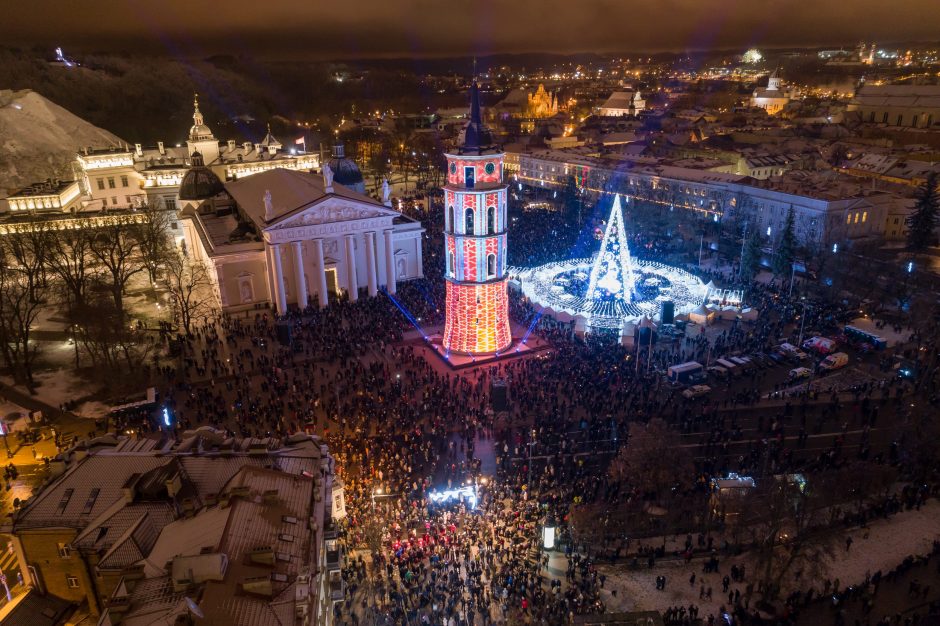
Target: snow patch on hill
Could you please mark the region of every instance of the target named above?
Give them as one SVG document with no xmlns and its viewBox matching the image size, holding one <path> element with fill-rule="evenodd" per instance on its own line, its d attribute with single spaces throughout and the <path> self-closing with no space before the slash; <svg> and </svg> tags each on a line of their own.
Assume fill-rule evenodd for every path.
<svg viewBox="0 0 940 626">
<path fill-rule="evenodd" d="M 21 186 L 50 178 L 71 179 L 75 177 L 72 166 L 76 152 L 82 148 L 92 146 L 98 147 L 122 144 L 122 140 L 111 133 L 93 125 L 31 90 L 0 90 L 0 199 Z"/>
</svg>

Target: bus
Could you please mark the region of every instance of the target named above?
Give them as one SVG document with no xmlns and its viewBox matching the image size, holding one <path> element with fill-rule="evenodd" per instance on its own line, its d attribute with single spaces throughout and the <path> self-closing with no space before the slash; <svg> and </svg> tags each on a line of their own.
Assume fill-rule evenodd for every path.
<svg viewBox="0 0 940 626">
<path fill-rule="evenodd" d="M 671 366 L 668 369 L 667 375 L 670 381 L 682 383 L 689 383 L 704 371 L 704 367 L 698 362 L 693 361 Z"/>
<path fill-rule="evenodd" d="M 879 335 L 872 333 L 851 325 L 844 326 L 844 336 L 851 341 L 871 346 L 876 350 L 884 350 L 887 346 L 887 341 Z"/>
</svg>

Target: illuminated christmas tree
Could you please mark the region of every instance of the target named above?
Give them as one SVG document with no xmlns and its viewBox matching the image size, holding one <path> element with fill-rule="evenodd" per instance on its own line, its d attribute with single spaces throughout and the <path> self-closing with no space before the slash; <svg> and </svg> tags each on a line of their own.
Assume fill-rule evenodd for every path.
<svg viewBox="0 0 940 626">
<path fill-rule="evenodd" d="M 631 302 L 635 286 L 635 281 L 632 261 L 625 233 L 620 198 L 618 194 L 615 198 L 600 249 L 592 267 L 587 295 L 587 300 L 620 300 L 626 303 Z"/>
</svg>

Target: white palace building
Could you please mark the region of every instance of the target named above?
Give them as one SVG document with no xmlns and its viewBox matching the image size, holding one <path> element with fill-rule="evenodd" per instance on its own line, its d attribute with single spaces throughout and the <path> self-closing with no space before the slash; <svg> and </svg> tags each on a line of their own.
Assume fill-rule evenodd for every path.
<svg viewBox="0 0 940 626">
<path fill-rule="evenodd" d="M 361 171 L 352 159 L 345 158 L 340 144 L 320 175 L 320 155 L 288 150 L 269 132 L 260 143 L 219 142 L 204 121 L 196 99 L 192 124 L 185 145 L 125 146 L 81 150 L 75 161 L 76 181 L 50 180 L 23 188 L 6 199 L 8 210 L 0 221 L 0 234 L 29 227 L 32 221 L 52 224 L 57 228 L 80 228 L 133 218 L 144 204 L 168 211 L 170 234 L 186 255 L 207 262 L 223 312 L 271 306 L 281 315 L 291 307 L 326 306 L 331 297 L 343 295 L 354 301 L 363 293 L 373 297 L 383 288 L 395 294 L 396 282 L 423 277 L 421 224 L 392 209 L 387 197 L 383 203 L 365 195 Z"/>
</svg>

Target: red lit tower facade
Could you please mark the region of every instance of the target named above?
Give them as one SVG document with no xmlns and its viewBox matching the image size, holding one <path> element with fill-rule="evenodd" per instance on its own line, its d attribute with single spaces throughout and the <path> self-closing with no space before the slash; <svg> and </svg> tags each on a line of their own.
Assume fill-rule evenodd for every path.
<svg viewBox="0 0 940 626">
<path fill-rule="evenodd" d="M 494 144 L 491 134 L 482 124 L 478 88 L 475 82 L 471 88 L 470 118 L 462 145 L 452 154 L 447 154 L 447 183 L 444 189 L 445 201 L 445 246 L 446 318 L 442 346 L 449 352 L 474 355 L 492 354 L 507 350 L 512 340 L 509 323 L 506 269 L 507 239 L 507 185 L 503 183 L 503 167 L 504 153 Z"/>
</svg>

